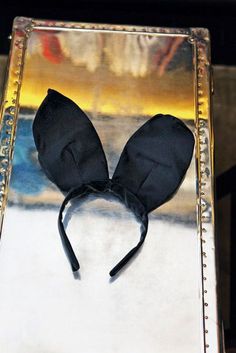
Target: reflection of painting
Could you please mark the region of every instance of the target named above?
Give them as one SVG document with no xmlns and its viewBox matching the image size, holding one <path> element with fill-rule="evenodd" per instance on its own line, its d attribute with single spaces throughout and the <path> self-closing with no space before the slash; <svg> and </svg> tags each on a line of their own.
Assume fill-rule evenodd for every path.
<svg viewBox="0 0 236 353">
<path fill-rule="evenodd" d="M 57 90 L 79 104 L 83 110 L 91 111 L 95 114 L 112 115 L 121 117 L 126 116 L 144 116 L 155 115 L 156 113 L 171 114 L 184 119 L 194 119 L 194 93 L 192 63 L 192 47 L 186 37 L 176 36 L 160 36 L 141 34 L 108 33 L 79 31 L 54 31 L 37 30 L 31 33 L 28 41 L 23 84 L 21 98 L 21 106 L 30 106 L 34 109 L 38 107 L 49 87 Z"/>
<path fill-rule="evenodd" d="M 64 60 L 68 59 L 76 66 L 85 66 L 88 71 L 92 72 L 96 71 L 104 60 L 108 62 L 109 69 L 118 76 L 125 74 L 130 74 L 135 77 L 143 77 L 153 72 L 157 73 L 161 76 L 168 70 L 179 64 L 178 50 L 180 46 L 187 46 L 183 37 L 161 37 L 157 40 L 155 36 L 149 35 L 141 35 L 137 36 L 130 34 L 124 36 L 120 36 L 119 40 L 114 40 L 117 34 L 110 34 L 104 37 L 101 33 L 97 32 L 92 33 L 88 32 L 79 33 L 75 31 L 67 32 L 59 32 L 49 36 L 47 31 L 35 31 L 31 40 L 29 47 L 29 52 L 31 55 L 36 53 L 42 56 L 47 60 L 55 64 L 60 63 Z M 191 60 L 187 56 L 183 56 L 184 64 L 191 69 Z M 34 43 L 38 43 L 37 47 Z"/>
</svg>

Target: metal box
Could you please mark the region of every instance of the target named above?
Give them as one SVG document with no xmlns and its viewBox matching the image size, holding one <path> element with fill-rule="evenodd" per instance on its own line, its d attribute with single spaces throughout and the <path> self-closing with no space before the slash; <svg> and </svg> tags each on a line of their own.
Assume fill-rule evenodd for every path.
<svg viewBox="0 0 236 353">
<path fill-rule="evenodd" d="M 0 249 L 0 344 L 2 353 L 70 353 L 74 352 L 89 353 L 215 353 L 223 351 L 220 335 L 221 327 L 218 312 L 214 227 L 213 162 L 213 136 L 210 104 L 211 98 L 210 42 L 208 30 L 200 28 L 180 29 L 46 21 L 19 17 L 14 20 L 8 70 L 1 110 L 0 191 L 2 230 Z M 48 88 L 54 88 L 77 102 L 90 116 L 100 136 L 108 158 L 109 168 L 112 173 L 122 149 L 130 135 L 145 121 L 158 113 L 176 115 L 192 129 L 196 139 L 194 156 L 184 181 L 175 197 L 151 214 L 149 232 L 144 247 L 133 263 L 114 281 L 109 280 L 108 271 L 137 240 L 137 225 L 131 214 L 120 204 L 102 199 L 92 199 L 87 203 L 71 207 L 67 212 L 68 230 L 72 244 L 79 253 L 82 265 L 81 278 L 76 280 L 72 275 L 62 249 L 57 229 L 57 217 L 62 195 L 43 174 L 38 163 L 32 135 L 32 124 L 35 113 Z"/>
</svg>

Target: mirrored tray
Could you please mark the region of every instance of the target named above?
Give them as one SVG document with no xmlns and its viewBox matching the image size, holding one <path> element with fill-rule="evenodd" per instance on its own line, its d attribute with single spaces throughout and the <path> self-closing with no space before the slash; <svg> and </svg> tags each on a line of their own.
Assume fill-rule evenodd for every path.
<svg viewBox="0 0 236 353">
<path fill-rule="evenodd" d="M 210 70 L 209 35 L 206 29 L 178 29 L 62 22 L 37 20 L 19 17 L 14 21 L 8 71 L 1 111 L 1 127 L 0 168 L 1 181 L 0 198 L 2 226 L 0 249 L 0 344 L 2 353 L 71 353 L 76 351 L 83 353 L 187 353 L 220 352 L 220 325 L 218 317 L 217 287 L 215 257 L 213 181 L 213 137 L 210 110 L 211 80 Z M 39 165 L 32 134 L 32 123 L 36 112 L 48 89 L 53 88 L 74 100 L 90 117 L 100 137 L 108 159 L 109 169 L 112 175 L 122 149 L 132 133 L 156 113 L 171 114 L 183 120 L 195 135 L 195 150 L 191 164 L 181 188 L 171 200 L 151 214 L 148 236 L 142 250 L 127 268 L 114 280 L 110 280 L 108 272 L 137 241 L 139 226 L 132 215 L 116 200 L 89 198 L 86 203 L 75 203 L 66 211 L 67 232 L 81 263 L 80 278 L 74 279 L 63 251 L 57 229 L 57 217 L 63 195 L 45 176 Z"/>
</svg>

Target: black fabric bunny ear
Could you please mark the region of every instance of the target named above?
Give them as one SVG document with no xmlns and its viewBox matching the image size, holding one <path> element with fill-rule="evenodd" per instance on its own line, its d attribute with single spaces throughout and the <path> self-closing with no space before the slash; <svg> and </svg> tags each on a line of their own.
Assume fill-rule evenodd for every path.
<svg viewBox="0 0 236 353">
<path fill-rule="evenodd" d="M 112 179 L 110 181 L 106 158 L 99 138 L 94 127 L 84 112 L 70 99 L 55 91 L 49 89 L 46 97 L 37 112 L 33 125 L 33 133 L 38 153 L 39 162 L 48 178 L 59 187 L 61 191 L 67 193 L 59 211 L 58 226 L 64 248 L 74 272 L 78 270 L 80 266 L 65 231 L 63 223 L 63 212 L 67 204 L 75 197 L 81 197 L 93 193 L 100 193 L 109 192 L 122 201 L 135 214 L 141 225 L 140 229 L 141 233 L 139 242 L 110 272 L 111 277 L 116 275 L 129 261 L 144 243 L 148 228 L 148 213 L 161 205 L 171 197 L 180 185 L 191 161 L 194 145 L 194 138 L 192 133 L 181 120 L 169 115 L 156 115 L 137 130 L 127 143 L 122 153 Z"/>
<path fill-rule="evenodd" d="M 191 161 L 194 147 L 194 137 L 192 133 L 182 121 L 170 115 L 166 115 L 158 114 L 148 121 L 139 129 L 131 137 L 124 148 L 112 179 L 113 181 L 122 185 L 136 195 L 143 204 L 148 213 L 166 202 L 174 193 L 178 189 Z"/>
<path fill-rule="evenodd" d="M 96 131 L 91 122 L 86 115 L 73 101 L 56 91 L 49 89 L 48 94 L 40 106 L 35 117 L 33 125 L 33 133 L 35 142 L 38 152 L 38 158 L 41 165 L 48 178 L 59 187 L 62 192 L 67 192 L 73 188 L 91 181 L 108 179 L 108 170 L 106 158 L 99 138 Z"/>
</svg>

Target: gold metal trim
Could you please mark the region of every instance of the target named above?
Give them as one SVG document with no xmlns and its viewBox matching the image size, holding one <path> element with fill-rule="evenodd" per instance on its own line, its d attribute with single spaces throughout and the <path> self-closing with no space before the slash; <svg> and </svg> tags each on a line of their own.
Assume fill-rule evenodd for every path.
<svg viewBox="0 0 236 353">
<path fill-rule="evenodd" d="M 13 28 L 9 58 L 7 71 L 8 75 L 8 80 L 5 84 L 5 88 L 1 104 L 0 122 L 1 126 L 0 145 L 0 175 L 1 173 L 0 182 L 0 222 L 2 227 L 3 218 L 7 200 L 7 194 L 11 171 L 11 163 L 13 156 L 17 117 L 18 117 L 19 105 L 20 91 L 22 80 L 24 61 L 25 53 L 27 46 L 27 41 L 29 34 L 33 29 L 32 20 L 24 18 L 16 18 L 13 24 Z"/>
<path fill-rule="evenodd" d="M 196 80 L 197 84 L 195 97 L 196 99 L 196 118 L 197 146 L 197 154 L 196 158 L 198 178 L 198 194 L 197 198 L 198 216 L 198 229 L 201 242 L 202 287 L 202 299 L 204 338 L 204 342 L 205 352 L 218 352 L 220 345 L 220 334 L 218 326 L 217 292 L 215 287 L 212 287 L 212 283 L 216 283 L 216 275 L 215 246 L 214 229 L 215 225 L 214 218 L 214 138 L 211 111 L 211 68 L 210 63 L 209 32 L 205 29 L 192 29 L 192 40 L 194 44 L 196 67 Z"/>
</svg>

